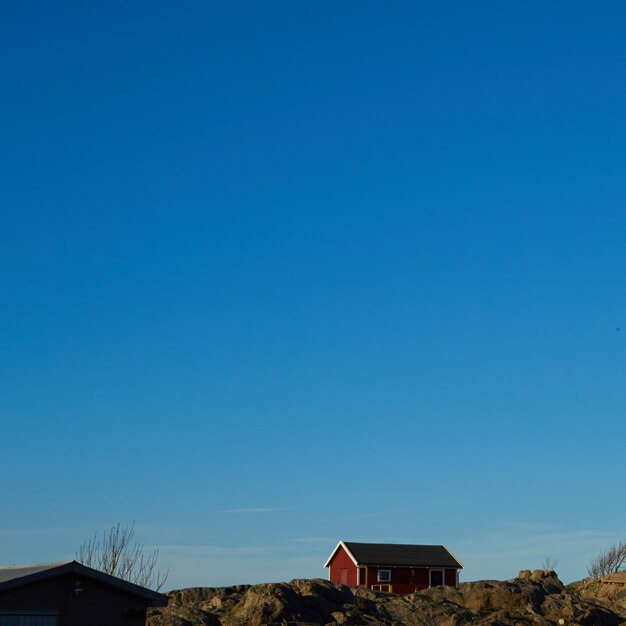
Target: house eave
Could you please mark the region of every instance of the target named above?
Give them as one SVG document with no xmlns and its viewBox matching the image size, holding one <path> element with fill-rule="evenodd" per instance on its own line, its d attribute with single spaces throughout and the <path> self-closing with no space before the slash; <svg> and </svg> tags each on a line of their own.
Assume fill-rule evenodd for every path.
<svg viewBox="0 0 626 626">
<path fill-rule="evenodd" d="M 340 548 L 343 548 L 346 553 L 352 561 L 356 567 L 364 564 L 359 563 L 351 552 L 348 548 L 343 540 L 340 540 L 336 546 L 327 560 L 324 566 L 325 568 L 329 567 L 331 562 Z"/>
</svg>

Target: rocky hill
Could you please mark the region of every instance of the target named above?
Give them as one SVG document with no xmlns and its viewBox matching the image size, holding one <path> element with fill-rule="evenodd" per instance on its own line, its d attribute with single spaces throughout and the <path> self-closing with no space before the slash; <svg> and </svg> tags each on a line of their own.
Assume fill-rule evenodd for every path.
<svg viewBox="0 0 626 626">
<path fill-rule="evenodd" d="M 485 626 L 575 625 L 586 626 L 611 626 L 626 625 L 626 576 L 614 575 L 612 580 L 596 579 L 583 581 L 564 587 L 554 571 L 524 570 L 513 580 L 468 582 L 456 587 L 438 587 L 402 597 L 360 588 L 354 588 L 322 580 L 294 580 L 288 583 L 244 585 L 222 588 L 192 588 L 169 592 L 169 606 L 151 611 L 147 626 L 256 626 L 267 625 L 304 626 L 344 625 L 455 626 L 474 624 Z"/>
</svg>

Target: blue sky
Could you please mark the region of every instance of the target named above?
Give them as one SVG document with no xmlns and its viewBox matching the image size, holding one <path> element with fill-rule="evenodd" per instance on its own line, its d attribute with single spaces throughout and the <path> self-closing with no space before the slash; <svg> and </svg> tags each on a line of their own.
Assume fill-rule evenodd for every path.
<svg viewBox="0 0 626 626">
<path fill-rule="evenodd" d="M 466 566 L 462 580 L 510 576 L 553 557 L 564 580 L 581 579 L 592 556 L 625 535 L 624 450 L 626 391 L 626 83 L 626 8 L 622 2 L 182 2 L 68 2 L 5 2 L 0 10 L 1 121 L 0 214 L 0 563 L 70 559 L 83 539 L 118 522 L 135 522 L 138 539 L 161 550 L 161 564 L 171 570 L 169 586 L 214 585 L 324 576 L 323 563 L 338 540 L 446 544 Z"/>
</svg>

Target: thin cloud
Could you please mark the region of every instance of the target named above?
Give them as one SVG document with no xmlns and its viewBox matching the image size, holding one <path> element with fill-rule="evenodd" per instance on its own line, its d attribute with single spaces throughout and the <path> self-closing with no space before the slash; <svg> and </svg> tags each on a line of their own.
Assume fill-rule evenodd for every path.
<svg viewBox="0 0 626 626">
<path fill-rule="evenodd" d="M 291 510 L 290 507 L 261 507 L 257 508 L 241 508 L 229 509 L 221 512 L 231 514 L 250 513 L 260 513 L 271 512 L 284 511 Z"/>
<path fill-rule="evenodd" d="M 39 528 L 21 529 L 8 528 L 4 529 L 0 529 L 0 537 L 4 537 L 39 536 L 55 534 L 65 534 L 74 530 L 76 530 L 71 528 Z"/>
<path fill-rule="evenodd" d="M 468 551 L 468 554 L 479 554 L 483 556 L 523 556 L 532 553 L 543 553 L 549 546 L 551 550 L 579 552 L 585 545 L 593 545 L 600 541 L 606 541 L 613 535 L 609 533 L 588 529 L 560 531 L 550 529 L 537 532 L 529 531 L 525 532 L 518 530 L 524 526 L 514 524 L 507 530 L 489 533 L 482 533 L 468 538 L 467 543 L 471 543 L 479 549 Z"/>
<path fill-rule="evenodd" d="M 509 522 L 499 529 L 466 536 L 454 544 L 453 553 L 459 557 L 466 568 L 465 575 L 468 579 L 487 578 L 506 578 L 512 576 L 521 569 L 539 568 L 548 555 L 560 562 L 557 570 L 563 581 L 578 580 L 584 573 L 583 564 L 614 539 L 615 534 L 593 529 L 562 529 L 552 524 L 521 522 Z"/>
<path fill-rule="evenodd" d="M 276 550 L 261 548 L 262 552 L 245 554 L 255 547 L 239 549 L 235 548 L 219 548 L 220 551 L 227 551 L 217 555 L 198 555 L 193 552 L 189 554 L 181 553 L 160 553 L 163 559 L 158 563 L 170 571 L 171 575 L 168 581 L 172 588 L 180 588 L 197 586 L 210 587 L 220 587 L 238 584 L 251 584 L 283 581 L 295 578 L 312 578 L 324 576 L 323 559 L 313 556 L 286 557 L 277 555 Z M 217 546 L 183 546 L 192 550 L 203 549 L 213 550 Z"/>
<path fill-rule="evenodd" d="M 227 556 L 231 557 L 267 554 L 268 548 L 264 546 L 227 546 L 205 545 L 186 545 L 172 544 L 158 547 L 160 554 L 172 556 L 179 555 L 194 558 L 221 557 Z"/>
</svg>

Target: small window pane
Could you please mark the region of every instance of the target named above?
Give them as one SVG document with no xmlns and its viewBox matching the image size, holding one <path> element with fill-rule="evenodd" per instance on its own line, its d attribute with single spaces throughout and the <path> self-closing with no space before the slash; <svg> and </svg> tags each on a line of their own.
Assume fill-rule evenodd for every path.
<svg viewBox="0 0 626 626">
<path fill-rule="evenodd" d="M 378 570 L 378 574 L 377 579 L 380 582 L 390 582 L 391 580 L 391 571 L 389 570 Z"/>
</svg>

